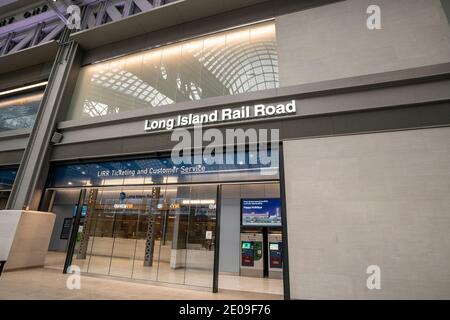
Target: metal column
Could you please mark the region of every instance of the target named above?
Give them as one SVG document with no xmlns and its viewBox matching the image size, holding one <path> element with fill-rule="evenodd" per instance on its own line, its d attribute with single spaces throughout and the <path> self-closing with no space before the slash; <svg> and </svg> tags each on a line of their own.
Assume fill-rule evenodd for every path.
<svg viewBox="0 0 450 320">
<path fill-rule="evenodd" d="M 71 41 L 67 42 L 69 36 L 69 32 L 66 28 L 60 41 L 60 47 L 50 75 L 49 81 L 39 108 L 34 125 L 15 180 L 7 205 L 7 209 L 29 209 L 34 210 L 38 209 L 40 197 L 44 187 L 49 167 L 49 160 L 52 148 L 51 139 L 56 127 L 57 122 L 61 113 L 65 111 L 62 107 L 63 98 L 73 66 L 80 63 L 78 62 L 80 50 L 77 44 Z"/>
</svg>

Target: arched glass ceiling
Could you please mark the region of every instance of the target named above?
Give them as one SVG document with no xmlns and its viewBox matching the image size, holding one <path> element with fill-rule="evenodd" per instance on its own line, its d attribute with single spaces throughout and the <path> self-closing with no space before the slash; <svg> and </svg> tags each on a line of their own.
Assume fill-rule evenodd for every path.
<svg viewBox="0 0 450 320">
<path fill-rule="evenodd" d="M 68 119 L 103 116 L 141 108 L 158 107 L 178 102 L 198 100 L 209 97 L 230 95 L 279 87 L 278 72 L 278 62 L 274 23 L 270 22 L 237 29 L 174 44 L 84 67 L 80 72 L 72 101 Z"/>
</svg>

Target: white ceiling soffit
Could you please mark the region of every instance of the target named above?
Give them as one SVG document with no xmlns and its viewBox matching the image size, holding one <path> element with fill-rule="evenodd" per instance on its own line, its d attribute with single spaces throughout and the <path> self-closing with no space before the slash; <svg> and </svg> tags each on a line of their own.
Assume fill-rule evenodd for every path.
<svg viewBox="0 0 450 320">
<path fill-rule="evenodd" d="M 71 39 L 77 41 L 84 49 L 90 49 L 148 33 L 154 31 L 187 22 L 244 7 L 268 1 L 269 0 L 182 0 L 159 7 L 113 22 L 90 29 L 77 32 L 71 35 Z"/>
</svg>

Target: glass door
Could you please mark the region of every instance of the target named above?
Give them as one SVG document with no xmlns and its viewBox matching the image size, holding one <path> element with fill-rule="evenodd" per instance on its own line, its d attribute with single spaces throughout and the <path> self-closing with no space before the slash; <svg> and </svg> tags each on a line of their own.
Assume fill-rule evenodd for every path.
<svg viewBox="0 0 450 320">
<path fill-rule="evenodd" d="M 145 209 L 140 213 L 138 227 L 137 240 L 132 278 L 165 282 L 169 283 L 207 287 L 212 287 L 215 245 L 217 185 L 193 186 L 187 185 L 185 186 L 167 186 L 147 188 L 143 192 L 145 205 Z"/>
<path fill-rule="evenodd" d="M 217 185 L 192 186 L 168 186 L 165 191 L 163 202 L 160 209 L 161 215 L 160 236 L 157 281 L 205 287 L 212 287 L 215 243 L 216 208 Z"/>
<path fill-rule="evenodd" d="M 186 242 L 186 267 L 185 284 L 189 285 L 207 287 L 212 287 L 214 266 L 214 258 L 216 246 L 216 229 L 217 207 L 217 185 L 204 185 L 202 186 L 192 186 L 190 193 L 188 226 Z"/>
<path fill-rule="evenodd" d="M 84 243 L 80 244 L 81 251 L 74 253 L 74 259 L 83 266 L 82 271 L 90 273 L 115 276 L 118 277 L 131 278 L 132 276 L 137 245 L 141 237 L 141 230 L 140 226 L 142 218 L 141 214 L 144 209 L 145 205 L 143 201 L 144 197 L 142 188 L 128 188 L 106 187 L 97 191 L 95 196 L 92 196 L 88 202 L 88 214 L 86 218 L 86 227 L 84 230 Z M 84 251 L 84 255 L 79 253 Z"/>
<path fill-rule="evenodd" d="M 165 188 L 163 205 L 159 208 L 161 218 L 160 231 L 160 237 L 159 246 L 158 269 L 157 280 L 159 281 L 180 284 L 185 284 L 186 257 L 187 253 L 186 242 L 188 229 L 189 211 L 189 205 L 186 205 L 185 201 L 190 198 L 190 186 L 181 186 L 175 187 L 169 186 Z"/>
<path fill-rule="evenodd" d="M 159 262 L 160 244 L 162 236 L 162 231 L 166 223 L 165 213 L 163 209 L 164 195 L 165 187 L 158 186 L 150 188 L 143 188 L 142 195 L 142 204 L 139 213 L 136 228 L 136 245 L 133 266 L 132 278 L 136 279 L 157 281 L 157 277 Z"/>
</svg>

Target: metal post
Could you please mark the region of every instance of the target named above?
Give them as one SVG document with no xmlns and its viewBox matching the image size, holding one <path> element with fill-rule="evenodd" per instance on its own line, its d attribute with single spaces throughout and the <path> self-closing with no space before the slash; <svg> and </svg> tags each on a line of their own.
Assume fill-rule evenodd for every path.
<svg viewBox="0 0 450 320">
<path fill-rule="evenodd" d="M 65 112 L 66 105 L 64 102 L 66 89 L 73 85 L 69 80 L 73 72 L 72 66 L 78 63 L 81 56 L 81 52 L 78 45 L 74 42 L 66 42 L 70 33 L 67 29 L 63 32 L 60 48 L 52 68 L 51 75 L 38 111 L 34 125 L 24 153 L 22 159 L 7 205 L 7 209 L 28 209 L 35 210 L 38 208 L 47 175 L 49 168 L 49 160 L 52 149 L 52 144 L 51 139 L 56 127 L 57 122 L 61 114 Z"/>
<path fill-rule="evenodd" d="M 215 230 L 214 251 L 215 249 L 214 256 L 213 279 L 213 287 L 212 289 L 213 293 L 217 293 L 219 285 L 219 270 L 220 264 L 219 266 L 220 258 L 220 221 L 221 213 L 220 215 L 221 203 L 221 195 L 222 185 L 217 185 L 216 208 L 216 223 Z"/>
<path fill-rule="evenodd" d="M 97 188 L 93 189 L 90 189 L 89 193 L 88 204 L 88 208 L 86 213 L 83 231 L 81 236 L 79 249 L 77 255 L 77 259 L 86 259 L 86 255 L 89 241 L 89 236 L 92 224 L 95 218 L 95 207 L 98 190 Z"/>
<path fill-rule="evenodd" d="M 286 199 L 285 182 L 284 161 L 283 150 L 283 146 L 280 142 L 279 152 L 279 156 L 280 180 L 280 196 L 282 204 L 281 218 L 282 220 L 282 250 L 283 272 L 283 280 L 284 300 L 290 300 L 290 291 L 289 268 L 288 249 L 287 218 Z"/>
<path fill-rule="evenodd" d="M 152 191 L 152 197 L 150 206 L 150 210 L 148 218 L 148 223 L 146 241 L 145 255 L 144 262 L 144 266 L 152 266 L 153 260 L 155 236 L 155 216 L 154 212 L 159 209 L 157 207 L 160 195 L 160 187 L 154 187 Z"/>
<path fill-rule="evenodd" d="M 67 271 L 68 267 L 72 264 L 72 260 L 75 247 L 77 238 L 79 224 L 81 219 L 82 212 L 82 208 L 83 206 L 86 193 L 86 189 L 82 189 L 79 196 L 76 213 L 74 221 L 72 227 L 72 231 L 70 237 L 68 246 L 67 253 L 64 266 L 63 273 L 67 273 Z"/>
<path fill-rule="evenodd" d="M 1 276 L 4 266 L 6 263 L 6 261 L 0 261 L 0 276 Z"/>
</svg>

